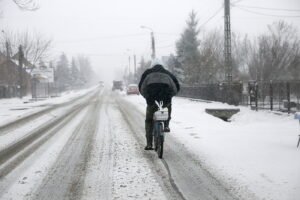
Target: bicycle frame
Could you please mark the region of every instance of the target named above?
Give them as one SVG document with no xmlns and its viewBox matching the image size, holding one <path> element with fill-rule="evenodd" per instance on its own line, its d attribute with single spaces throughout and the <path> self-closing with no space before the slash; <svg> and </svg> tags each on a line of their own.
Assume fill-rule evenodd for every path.
<svg viewBox="0 0 300 200">
<path fill-rule="evenodd" d="M 155 151 L 157 151 L 159 159 L 160 158 L 162 158 L 163 152 L 163 146 L 165 133 L 164 130 L 164 124 L 168 119 L 168 110 L 163 108 L 163 102 L 158 103 L 157 101 L 156 103 L 158 107 L 158 112 L 157 110 L 154 114 L 153 121 L 153 132 L 155 148 Z"/>
<path fill-rule="evenodd" d="M 153 129 L 154 128 L 157 132 L 158 128 L 158 125 L 161 125 L 162 126 L 162 130 L 164 130 L 164 122 L 166 121 L 154 121 Z M 164 131 L 160 131 L 160 135 L 163 136 L 165 135 Z"/>
</svg>

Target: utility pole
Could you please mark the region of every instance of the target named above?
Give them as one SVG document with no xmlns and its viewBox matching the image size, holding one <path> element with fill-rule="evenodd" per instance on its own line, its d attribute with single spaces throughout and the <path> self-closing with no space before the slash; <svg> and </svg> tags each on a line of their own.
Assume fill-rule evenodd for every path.
<svg viewBox="0 0 300 200">
<path fill-rule="evenodd" d="M 152 59 L 156 58 L 155 45 L 155 43 L 154 34 L 152 30 L 151 35 L 151 42 L 152 46 L 151 44 L 152 48 L 152 56 L 151 54 Z"/>
<path fill-rule="evenodd" d="M 230 0 L 225 0 L 224 5 L 224 47 L 225 67 L 226 74 L 225 75 L 226 81 L 228 85 L 227 91 L 226 98 L 227 103 L 231 103 L 232 91 L 232 66 L 231 47 L 231 32 L 230 13 Z"/>
<path fill-rule="evenodd" d="M 136 84 L 137 80 L 137 76 L 136 63 L 136 55 L 134 55 L 133 59 L 134 57 L 134 81 Z"/>
<path fill-rule="evenodd" d="M 9 43 L 6 39 L 5 45 L 6 47 L 6 55 L 9 60 L 10 58 L 10 50 L 9 46 L 10 48 Z"/>
<path fill-rule="evenodd" d="M 130 74 L 130 70 L 131 60 L 131 56 L 129 54 L 128 59 L 128 63 L 129 61 L 128 68 L 128 74 Z"/>
<path fill-rule="evenodd" d="M 152 59 L 156 58 L 155 45 L 154 30 L 153 32 L 152 28 L 145 26 L 141 26 L 141 28 L 150 30 L 151 32 L 151 43 L 152 53 L 151 57 Z"/>
<path fill-rule="evenodd" d="M 22 87 L 23 83 L 23 61 L 24 53 L 23 55 L 22 45 L 20 45 L 19 48 L 19 54 L 18 52 L 19 58 L 19 65 L 18 72 L 19 76 L 18 83 L 19 93 L 19 97 L 22 98 L 23 92 L 23 85 Z"/>
</svg>

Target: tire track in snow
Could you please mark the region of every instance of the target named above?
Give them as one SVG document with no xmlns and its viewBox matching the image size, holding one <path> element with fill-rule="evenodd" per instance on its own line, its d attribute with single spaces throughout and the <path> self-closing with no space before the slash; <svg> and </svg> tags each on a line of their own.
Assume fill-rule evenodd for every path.
<svg viewBox="0 0 300 200">
<path fill-rule="evenodd" d="M 58 130 L 59 130 L 63 127 L 78 114 L 78 112 L 86 106 L 84 104 L 80 104 L 73 108 L 63 115 L 43 125 L 30 133 L 25 137 L 17 141 L 6 148 L 0 151 L 0 165 L 1 163 L 0 172 L 0 179 L 4 177 L 9 173 L 31 154 L 39 147 L 46 142 L 49 138 L 54 136 Z"/>
<path fill-rule="evenodd" d="M 87 172 L 85 177 L 83 190 L 81 195 L 81 199 L 89 199 L 93 200 L 96 199 L 107 200 L 111 199 L 112 189 L 112 171 L 114 158 L 113 155 L 115 151 L 114 143 L 115 133 L 112 127 L 112 123 L 109 112 L 110 103 L 110 97 L 104 92 L 103 97 L 102 110 L 101 108 L 99 112 L 99 120 L 94 123 L 98 123 L 98 130 L 94 138 L 93 145 L 87 165 Z"/>
<path fill-rule="evenodd" d="M 114 97 L 111 98 L 115 100 L 110 107 L 110 111 L 111 121 L 119 123 L 113 123 L 113 129 L 117 134 L 115 140 L 115 146 L 113 178 L 113 199 L 144 199 L 161 200 L 170 199 L 168 195 L 165 194 L 164 190 L 157 179 L 155 174 L 152 169 L 151 164 L 150 167 L 147 158 L 145 158 L 144 153 L 136 139 L 132 134 L 132 132 L 127 122 L 124 118 L 116 102 Z"/>
<path fill-rule="evenodd" d="M 62 151 L 55 164 L 51 168 L 50 172 L 44 180 L 41 185 L 33 195 L 35 199 L 79 199 L 83 188 L 83 184 L 86 172 L 88 160 L 89 160 L 95 133 L 97 130 L 97 125 L 96 123 L 99 119 L 99 112 L 101 104 L 101 100 L 98 95 L 97 99 L 90 103 L 88 112 L 85 118 L 84 116 L 84 121 L 79 124 L 77 128 L 74 132 Z"/>
<path fill-rule="evenodd" d="M 24 116 L 14 121 L 0 126 L 0 136 L 10 132 L 11 131 L 17 128 L 22 126 L 22 125 L 27 123 L 42 116 L 43 115 L 47 114 L 54 110 L 61 108 L 65 106 L 69 106 L 69 105 L 77 102 L 84 99 L 87 95 L 91 95 L 95 92 L 93 91 L 91 91 L 86 94 L 71 100 L 72 101 L 65 102 L 60 104 L 56 104 L 41 110 Z"/>
<path fill-rule="evenodd" d="M 152 153 L 152 151 L 144 151 L 145 139 L 144 118 L 138 110 L 132 105 L 130 105 L 124 101 L 121 100 L 119 96 L 115 95 L 116 101 L 118 102 L 119 108 L 122 114 L 124 119 L 127 123 L 131 130 L 131 131 L 138 142 L 140 146 L 140 150 L 142 151 L 145 158 L 147 158 L 149 166 L 150 166 L 154 174 L 156 174 L 156 178 L 160 184 L 164 191 L 168 199 L 180 199 L 184 200 L 186 199 L 177 186 L 172 177 L 170 172 L 159 158 L 158 158 L 156 153 Z"/>
<path fill-rule="evenodd" d="M 29 192 L 33 187 L 36 188 L 37 184 L 41 182 L 39 177 L 44 177 L 45 172 L 47 172 L 49 167 L 48 163 L 53 163 L 59 152 L 58 150 L 61 149 L 71 134 L 64 132 L 69 124 L 73 124 L 71 127 L 75 127 L 73 121 L 76 121 L 85 114 L 86 110 L 87 110 L 86 105 L 82 104 L 70 110 L 66 117 L 59 118 L 58 123 L 49 122 L 53 126 L 48 130 L 42 131 L 40 132 L 41 136 L 32 140 L 27 146 L 21 145 L 11 152 L 11 157 L 5 162 L 0 165 L 0 172 L 3 176 L 0 179 L 0 197 L 6 199 L 21 199 L 27 196 L 31 196 Z M 86 101 L 90 100 L 96 97 L 95 95 L 87 98 Z M 42 158 L 45 152 L 48 158 Z M 57 138 L 63 140 L 58 142 Z M 53 141 L 57 141 L 54 145 Z"/>
<path fill-rule="evenodd" d="M 182 194 L 180 190 L 176 184 L 176 183 L 173 178 L 169 167 L 168 164 L 164 159 L 163 157 L 161 160 L 165 167 L 167 171 L 170 183 L 174 189 L 179 195 L 183 200 L 187 200 L 186 199 L 183 194 Z"/>
</svg>

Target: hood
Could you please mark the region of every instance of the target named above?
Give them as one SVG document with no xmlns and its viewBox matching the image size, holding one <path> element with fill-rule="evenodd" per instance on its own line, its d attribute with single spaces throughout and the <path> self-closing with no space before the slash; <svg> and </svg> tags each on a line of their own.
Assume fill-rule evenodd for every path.
<svg viewBox="0 0 300 200">
<path fill-rule="evenodd" d="M 164 67 L 164 66 L 163 62 L 159 59 L 158 58 L 154 58 L 151 62 L 150 68 L 154 68 L 152 67 L 159 65 L 163 67 Z"/>
</svg>

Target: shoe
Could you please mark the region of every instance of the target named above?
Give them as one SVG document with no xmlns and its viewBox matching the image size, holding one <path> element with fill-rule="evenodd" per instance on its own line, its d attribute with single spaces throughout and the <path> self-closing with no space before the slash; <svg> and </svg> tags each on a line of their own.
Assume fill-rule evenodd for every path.
<svg viewBox="0 0 300 200">
<path fill-rule="evenodd" d="M 148 145 L 143 149 L 146 150 L 153 150 L 153 147 L 152 146 L 148 146 Z"/>
<path fill-rule="evenodd" d="M 165 127 L 164 130 L 164 132 L 170 132 L 170 128 L 169 127 Z"/>
</svg>

